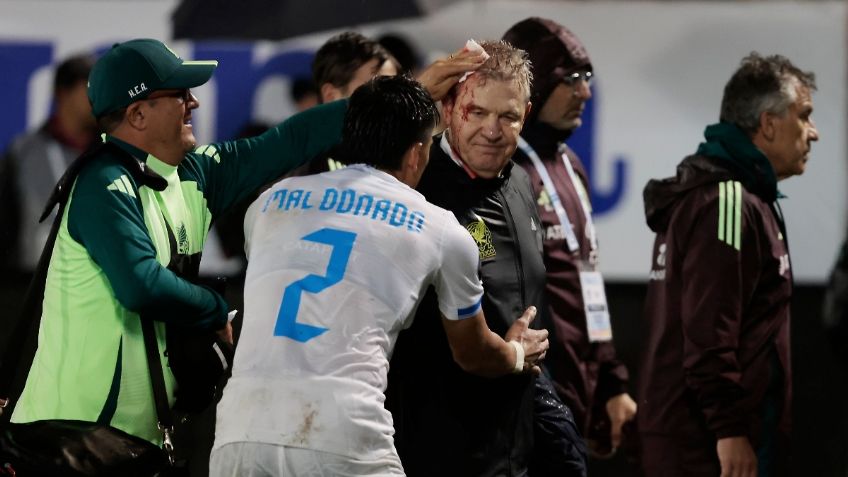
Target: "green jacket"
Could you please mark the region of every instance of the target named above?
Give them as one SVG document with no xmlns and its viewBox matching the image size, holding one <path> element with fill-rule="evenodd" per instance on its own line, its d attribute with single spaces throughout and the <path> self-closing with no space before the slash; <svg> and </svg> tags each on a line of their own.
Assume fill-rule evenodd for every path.
<svg viewBox="0 0 848 477">
<path fill-rule="evenodd" d="M 137 184 L 118 158 L 106 148 L 79 173 L 63 216 L 48 271 L 36 356 L 12 418 L 13 423 L 49 419 L 75 419 L 108 424 L 158 444 L 160 439 L 139 318 L 140 312 L 157 320 L 156 327 L 161 353 L 165 348 L 164 323 L 206 329 L 223 327 L 229 306 L 220 295 L 179 278 L 166 267 L 171 257 L 166 221 L 175 234 L 179 254 L 193 254 L 202 251 L 211 222 L 230 207 L 262 186 L 339 142 L 346 102 L 342 101 L 314 108 L 282 123 L 258 137 L 202 146 L 187 154 L 179 166 L 173 167 L 114 137 L 105 138 L 136 157 L 168 181 L 162 192 Z M 173 404 L 174 379 L 163 358 L 163 369 L 169 396 Z"/>
</svg>

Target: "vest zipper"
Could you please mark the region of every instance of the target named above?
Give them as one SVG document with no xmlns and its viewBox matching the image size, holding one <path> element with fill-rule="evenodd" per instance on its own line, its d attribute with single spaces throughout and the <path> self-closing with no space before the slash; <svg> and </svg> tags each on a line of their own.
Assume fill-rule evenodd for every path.
<svg viewBox="0 0 848 477">
<path fill-rule="evenodd" d="M 514 240 L 515 260 L 515 266 L 517 274 L 521 299 L 522 309 L 526 308 L 526 296 L 523 272 L 522 255 L 517 230 L 514 219 L 505 196 L 502 189 L 498 189 L 497 193 L 503 207 L 505 217 L 509 220 L 510 232 Z M 507 463 L 508 473 L 511 475 L 513 471 L 512 452 L 510 451 L 516 447 L 516 443 L 515 439 L 518 425 L 514 420 L 514 425 L 510 437 L 511 444 L 510 450 L 507 454 Z"/>
<path fill-rule="evenodd" d="M 521 312 L 527 307 L 522 258 L 521 249 L 517 230 L 514 219 L 505 196 L 502 190 L 498 190 L 497 194 L 503 206 L 506 218 L 509 220 L 510 230 L 515 243 L 514 248 L 516 252 L 515 257 L 515 263 L 521 297 L 522 309 L 518 311 Z"/>
</svg>

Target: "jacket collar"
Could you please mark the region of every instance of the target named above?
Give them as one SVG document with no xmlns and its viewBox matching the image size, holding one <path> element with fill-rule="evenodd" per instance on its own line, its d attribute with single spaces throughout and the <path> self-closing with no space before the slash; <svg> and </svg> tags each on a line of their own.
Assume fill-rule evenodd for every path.
<svg viewBox="0 0 848 477">
<path fill-rule="evenodd" d="M 776 176 L 772 166 L 766 157 L 753 143 L 748 136 L 737 126 L 731 123 L 721 122 L 709 126 L 705 129 L 704 136 L 706 141 L 700 144 L 696 154 L 717 159 L 738 176 L 747 190 L 758 195 L 765 201 L 770 203 L 776 200 L 779 195 Z"/>
</svg>

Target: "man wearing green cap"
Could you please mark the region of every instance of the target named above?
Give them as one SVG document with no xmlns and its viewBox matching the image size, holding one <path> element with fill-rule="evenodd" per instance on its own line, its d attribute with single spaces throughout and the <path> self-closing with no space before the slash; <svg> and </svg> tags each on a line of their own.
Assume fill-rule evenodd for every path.
<svg viewBox="0 0 848 477">
<path fill-rule="evenodd" d="M 165 324 L 191 331 L 219 330 L 220 335 L 232 342 L 225 299 L 214 291 L 181 278 L 195 272 L 211 221 L 232 205 L 265 184 L 339 141 L 346 102 L 331 103 L 300 114 L 257 137 L 196 148 L 191 119 L 199 102 L 189 89 L 206 83 L 217 66 L 217 61 L 184 61 L 160 41 L 143 39 L 117 44 L 98 61 L 90 74 L 88 92 L 99 127 L 105 134 L 104 143 L 94 150 L 75 178 L 53 250 L 46 283 L 38 349 L 22 395 L 11 418 L 22 423 L 46 419 L 74 419 L 107 424 L 156 443 L 160 440 L 139 315 L 154 318 L 160 353 L 165 351 Z M 175 379 L 163 355 L 161 360 L 169 396 L 173 404 Z"/>
</svg>

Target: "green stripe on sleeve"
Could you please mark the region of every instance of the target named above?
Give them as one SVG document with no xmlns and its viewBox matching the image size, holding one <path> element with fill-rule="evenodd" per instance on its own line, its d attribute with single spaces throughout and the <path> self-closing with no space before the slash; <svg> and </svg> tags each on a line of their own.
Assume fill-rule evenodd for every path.
<svg viewBox="0 0 848 477">
<path fill-rule="evenodd" d="M 131 183 L 130 184 L 128 177 L 125 175 L 121 175 L 120 179 L 123 183 L 126 189 L 127 194 L 134 198 L 136 198 L 137 197 Z"/>
<path fill-rule="evenodd" d="M 734 190 L 732 186 L 732 181 L 727 181 L 726 185 L 726 189 L 728 197 L 725 217 L 726 219 L 726 230 L 725 241 L 728 245 L 732 245 L 733 229 L 733 211 L 735 200 Z"/>
<path fill-rule="evenodd" d="M 735 206 L 734 229 L 735 234 L 734 237 L 734 247 L 741 252 L 741 218 L 742 198 L 741 183 L 735 180 L 734 185 L 736 199 Z"/>
<path fill-rule="evenodd" d="M 719 200 L 718 233 L 718 238 L 720 241 L 724 241 L 725 231 L 725 202 L 726 198 L 725 183 L 719 183 Z"/>
</svg>

